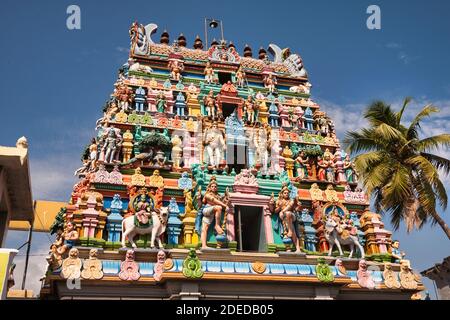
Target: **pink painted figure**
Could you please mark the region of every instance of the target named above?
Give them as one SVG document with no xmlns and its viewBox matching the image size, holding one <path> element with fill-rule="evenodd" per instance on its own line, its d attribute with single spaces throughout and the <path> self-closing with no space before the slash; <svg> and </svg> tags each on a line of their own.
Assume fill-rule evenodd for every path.
<svg viewBox="0 0 450 320">
<path fill-rule="evenodd" d="M 359 267 L 357 273 L 357 277 L 358 283 L 361 287 L 370 289 L 374 289 L 375 288 L 375 284 L 370 272 L 368 269 L 367 262 L 363 259 L 359 261 Z"/>
<path fill-rule="evenodd" d="M 127 281 L 135 281 L 139 279 L 141 275 L 140 276 L 139 269 L 139 265 L 134 261 L 135 257 L 134 251 L 130 249 L 131 250 L 127 250 L 126 255 L 125 262 L 124 260 L 121 264 L 121 270 L 119 274 L 119 278 L 122 280 Z"/>
<path fill-rule="evenodd" d="M 166 255 L 164 251 L 162 250 L 160 250 L 157 254 L 157 261 L 154 266 L 154 274 L 153 276 L 156 281 L 160 281 L 162 277 L 162 273 L 164 272 L 164 264 L 166 259 Z"/>
<path fill-rule="evenodd" d="M 279 107 L 279 113 L 281 121 L 281 127 L 287 128 L 291 127 L 290 121 L 289 120 L 289 116 L 288 107 L 283 105 L 284 104 L 280 104 Z"/>
</svg>

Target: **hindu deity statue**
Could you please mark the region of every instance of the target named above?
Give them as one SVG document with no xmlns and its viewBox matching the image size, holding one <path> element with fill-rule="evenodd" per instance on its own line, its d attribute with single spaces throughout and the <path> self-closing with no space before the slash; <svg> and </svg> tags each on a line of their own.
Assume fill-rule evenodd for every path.
<svg viewBox="0 0 450 320">
<path fill-rule="evenodd" d="M 153 205 L 150 198 L 147 196 L 145 191 L 141 191 L 143 192 L 133 201 L 133 208 L 135 212 L 135 216 L 140 226 L 145 226 L 149 224 L 149 220 L 151 216 L 151 212 L 153 208 Z"/>
<path fill-rule="evenodd" d="M 271 94 L 272 93 L 275 92 L 277 81 L 275 76 L 271 73 L 270 73 L 264 77 L 263 81 L 265 88 L 267 88 Z"/>
<path fill-rule="evenodd" d="M 205 131 L 203 141 L 208 157 L 208 164 L 214 167 L 218 167 L 223 159 L 223 153 L 225 146 L 224 134 L 218 127 L 217 122 L 214 122 L 210 128 Z"/>
<path fill-rule="evenodd" d="M 171 79 L 176 81 L 180 81 L 182 77 L 181 74 L 182 73 L 184 69 L 184 65 L 183 61 L 176 59 L 172 59 L 174 60 L 170 60 L 168 64 L 168 68 L 170 69 L 170 77 Z"/>
<path fill-rule="evenodd" d="M 70 221 L 66 222 L 66 226 L 62 236 L 65 241 L 65 243 L 64 247 L 68 249 L 72 248 L 76 243 L 79 239 L 79 234 L 77 230 L 76 232 L 75 225 Z M 65 249 L 62 251 L 66 251 Z"/>
<path fill-rule="evenodd" d="M 208 61 L 205 68 L 204 73 L 205 77 L 205 81 L 209 84 L 215 83 L 214 82 L 214 71 L 212 67 L 211 66 L 210 62 Z"/>
<path fill-rule="evenodd" d="M 98 146 L 95 138 L 92 138 L 91 143 L 90 147 L 89 145 L 90 163 L 90 168 L 94 168 L 96 167 L 96 163 L 98 159 Z"/>
<path fill-rule="evenodd" d="M 350 160 L 350 156 L 348 155 L 347 155 L 343 163 L 343 168 L 345 172 L 345 177 L 347 182 L 350 183 L 357 183 L 357 177 L 356 173 L 355 166 L 354 162 Z"/>
<path fill-rule="evenodd" d="M 157 95 L 156 98 L 156 106 L 157 112 L 164 113 L 166 110 L 167 106 L 167 102 L 166 97 L 163 91 L 159 90 Z"/>
<path fill-rule="evenodd" d="M 361 287 L 370 289 L 374 289 L 375 287 L 375 283 L 372 277 L 371 273 L 368 269 L 367 262 L 363 259 L 359 261 L 359 267 L 357 273 L 357 277 L 358 283 Z"/>
<path fill-rule="evenodd" d="M 295 160 L 295 162 L 297 166 L 297 179 L 301 181 L 301 180 L 309 178 L 308 177 L 308 175 L 309 157 L 307 157 L 304 151 L 300 151 L 298 155 Z"/>
<path fill-rule="evenodd" d="M 236 75 L 236 83 L 238 87 L 243 87 L 245 82 L 245 73 L 242 67 L 241 67 L 237 70 Z"/>
<path fill-rule="evenodd" d="M 386 263 L 385 262 L 383 274 L 384 282 L 385 286 L 391 289 L 399 289 L 401 286 L 399 281 L 398 280 L 397 276 L 392 269 L 392 265 L 390 263 Z"/>
<path fill-rule="evenodd" d="M 326 181 L 334 183 L 335 181 L 335 172 L 334 167 L 333 156 L 329 150 L 328 147 L 323 154 L 323 158 L 319 156 L 317 158 L 317 166 L 319 167 L 318 174 L 318 179 L 322 181 L 326 180 Z"/>
<path fill-rule="evenodd" d="M 210 90 L 207 96 L 205 96 L 204 100 L 204 104 L 206 111 L 207 116 L 213 118 L 213 119 L 216 118 L 217 114 L 216 107 L 217 109 L 216 100 L 214 96 L 213 90 Z"/>
<path fill-rule="evenodd" d="M 288 128 L 292 127 L 291 126 L 289 119 L 289 107 L 282 104 L 280 104 L 279 107 L 279 114 L 281 121 L 281 127 Z"/>
<path fill-rule="evenodd" d="M 128 281 L 132 280 L 135 281 L 139 279 L 141 275 L 140 276 L 139 270 L 139 266 L 135 261 L 135 255 L 134 250 L 129 249 L 131 250 L 127 250 L 126 254 L 125 259 L 121 264 L 120 270 L 119 277 L 121 280 Z"/>
<path fill-rule="evenodd" d="M 145 89 L 141 87 L 138 87 L 135 91 L 134 97 L 135 105 L 135 110 L 138 112 L 144 112 L 144 105 L 146 101 L 146 96 Z"/>
<path fill-rule="evenodd" d="M 117 152 L 119 148 L 119 142 L 120 136 L 119 138 L 116 131 L 112 126 L 108 131 L 107 138 L 105 139 L 102 152 L 104 152 L 105 157 L 104 160 L 107 163 L 112 163 L 115 158 Z"/>
<path fill-rule="evenodd" d="M 278 108 L 274 102 L 272 102 L 269 108 L 269 122 L 270 126 L 275 128 L 279 126 L 279 117 Z"/>
<path fill-rule="evenodd" d="M 343 153 L 339 147 L 335 149 L 337 150 L 336 151 L 333 158 L 334 158 L 334 162 L 336 169 L 336 181 L 340 183 L 345 182 L 346 180 L 343 167 Z"/>
<path fill-rule="evenodd" d="M 268 151 L 269 141 L 267 132 L 264 127 L 258 126 L 253 136 L 253 143 L 255 151 L 255 162 L 258 166 L 261 165 L 261 171 L 264 175 L 267 171 L 268 167 L 268 160 L 269 156 Z"/>
<path fill-rule="evenodd" d="M 182 92 L 180 91 L 177 96 L 175 102 L 176 112 L 178 116 L 183 117 L 185 116 L 186 103 L 185 98 Z"/>
<path fill-rule="evenodd" d="M 297 227 L 297 223 L 296 212 L 301 210 L 301 204 L 296 197 L 295 199 L 290 199 L 290 191 L 287 185 L 283 185 L 276 202 L 274 200 L 272 196 L 269 205 L 270 209 L 274 214 L 278 214 L 283 226 L 283 230 L 284 242 L 289 242 L 286 240 L 290 238 L 296 249 L 296 252 L 300 252 L 300 245 L 298 232 Z"/>
<path fill-rule="evenodd" d="M 244 103 L 244 111 L 245 119 L 248 123 L 253 124 L 256 120 L 257 115 L 256 114 L 257 105 L 256 105 L 252 96 L 250 94 L 247 99 Z"/>
<path fill-rule="evenodd" d="M 222 209 L 228 210 L 228 204 L 225 198 L 221 197 L 218 192 L 218 185 L 214 175 L 207 188 L 204 196 L 202 202 L 203 206 L 201 212 L 202 215 L 201 234 L 200 233 L 201 239 L 202 249 L 207 248 L 207 236 L 208 228 L 215 219 L 215 224 L 214 228 L 216 232 L 217 236 L 223 236 L 225 232 L 224 231 L 221 225 L 222 219 Z"/>
<path fill-rule="evenodd" d="M 181 138 L 177 135 L 174 135 L 171 140 L 172 146 L 172 150 L 171 155 L 173 163 L 173 167 L 176 168 L 180 168 L 181 164 L 182 154 L 183 150 L 182 146 L 182 142 Z"/>
<path fill-rule="evenodd" d="M 304 128 L 303 122 L 303 118 L 304 112 L 301 106 L 296 106 L 294 109 L 291 119 L 292 123 L 292 126 L 296 127 L 298 129 Z"/>
</svg>

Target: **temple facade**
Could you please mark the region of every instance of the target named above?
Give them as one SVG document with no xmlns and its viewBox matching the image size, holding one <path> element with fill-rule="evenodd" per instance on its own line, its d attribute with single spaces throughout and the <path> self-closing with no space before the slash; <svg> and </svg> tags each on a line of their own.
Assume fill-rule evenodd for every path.
<svg viewBox="0 0 450 320">
<path fill-rule="evenodd" d="M 412 272 L 410 262 L 397 254 L 398 246 L 393 246 L 392 233 L 385 229 L 380 215 L 370 211 L 368 199 L 358 184 L 358 175 L 349 156 L 340 146 L 333 121 L 311 98 L 311 85 L 300 55 L 272 44 L 255 55 L 247 45 L 241 55 L 230 41 L 213 41 L 207 49 L 198 36 L 190 50 L 183 34 L 172 42 L 168 32 L 163 32 L 158 43 L 152 37 L 158 27 L 154 24 L 142 25 L 134 22 L 129 31 L 131 42 L 129 61 L 120 68 L 113 92 L 103 108 L 103 117 L 97 120 L 95 134 L 83 153 L 83 165 L 75 173 L 81 178 L 74 188 L 67 205 L 60 210 L 50 231 L 57 236 L 47 259 L 49 264 L 41 294 L 42 299 L 108 298 L 188 299 L 248 298 L 265 299 L 281 298 L 298 299 L 410 299 L 423 289 L 420 277 Z"/>
</svg>

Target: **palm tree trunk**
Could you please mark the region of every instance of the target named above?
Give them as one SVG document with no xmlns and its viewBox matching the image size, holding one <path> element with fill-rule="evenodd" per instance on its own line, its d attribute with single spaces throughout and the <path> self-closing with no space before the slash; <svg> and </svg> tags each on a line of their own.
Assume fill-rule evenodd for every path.
<svg viewBox="0 0 450 320">
<path fill-rule="evenodd" d="M 433 210 L 429 213 L 433 218 L 440 226 L 446 234 L 449 240 L 450 240 L 450 229 L 446 222 L 443 220 L 435 210 Z"/>
</svg>

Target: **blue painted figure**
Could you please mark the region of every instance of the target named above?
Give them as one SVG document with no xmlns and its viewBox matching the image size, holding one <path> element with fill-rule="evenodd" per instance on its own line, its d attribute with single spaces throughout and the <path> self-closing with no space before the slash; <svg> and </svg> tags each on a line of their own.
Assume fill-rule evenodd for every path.
<svg viewBox="0 0 450 320">
<path fill-rule="evenodd" d="M 278 108 L 274 102 L 272 102 L 269 108 L 269 124 L 271 127 L 275 127 L 275 128 L 279 126 L 279 119 Z"/>
<path fill-rule="evenodd" d="M 176 201 L 175 198 L 171 198 L 168 208 L 169 210 L 169 215 L 167 224 L 168 230 L 167 229 L 168 238 L 168 244 L 170 245 L 174 245 L 178 244 L 179 235 L 180 235 L 182 229 L 181 227 L 182 223 L 178 217 L 179 213 L 180 215 L 180 210 Z"/>
<path fill-rule="evenodd" d="M 176 98 L 175 106 L 176 108 L 176 112 L 178 116 L 183 117 L 185 116 L 185 112 L 186 106 L 185 98 L 181 91 L 179 92 Z"/>
<path fill-rule="evenodd" d="M 108 241 L 111 242 L 120 242 L 121 238 L 120 236 L 121 230 L 121 226 L 123 218 L 120 213 L 122 210 L 123 204 L 121 198 L 119 194 L 115 194 L 112 201 L 110 206 L 111 212 L 107 219 Z"/>
<path fill-rule="evenodd" d="M 146 96 L 145 89 L 141 87 L 138 87 L 135 92 L 135 98 L 134 96 L 135 104 L 135 110 L 138 112 L 144 112 L 144 105 L 146 101 Z"/>
<path fill-rule="evenodd" d="M 311 213 L 307 209 L 303 209 L 301 213 L 300 219 L 303 223 L 304 225 L 304 245 L 306 250 L 311 251 L 316 251 L 316 244 L 317 242 L 316 231 L 314 227 L 312 227 L 313 218 Z"/>
<path fill-rule="evenodd" d="M 306 110 L 305 109 L 304 117 L 306 129 L 309 131 L 314 131 L 313 122 L 314 124 L 313 113 L 312 111 L 308 106 Z"/>
</svg>

